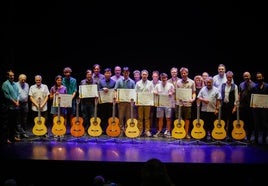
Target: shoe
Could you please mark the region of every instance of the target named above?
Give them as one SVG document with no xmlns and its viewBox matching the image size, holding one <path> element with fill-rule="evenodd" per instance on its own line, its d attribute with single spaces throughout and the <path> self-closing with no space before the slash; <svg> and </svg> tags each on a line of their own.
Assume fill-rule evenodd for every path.
<svg viewBox="0 0 268 186">
<path fill-rule="evenodd" d="M 186 136 L 186 139 L 191 139 L 191 137 L 188 133 Z"/>
<path fill-rule="evenodd" d="M 25 133 L 25 134 L 20 135 L 24 138 L 29 138 L 29 136 Z"/>
<path fill-rule="evenodd" d="M 145 133 L 146 137 L 151 137 L 152 135 L 150 131 L 146 131 Z"/>
<path fill-rule="evenodd" d="M 167 135 L 168 131 L 166 130 L 165 129 L 164 135 Z"/>
<path fill-rule="evenodd" d="M 12 144 L 12 143 L 8 138 L 7 140 L 7 144 Z"/>
<path fill-rule="evenodd" d="M 21 141 L 21 138 L 16 136 L 14 138 L 15 141 Z"/>
<path fill-rule="evenodd" d="M 156 138 L 160 137 L 161 133 L 159 130 L 157 133 L 152 136 Z"/>
<path fill-rule="evenodd" d="M 170 138 L 171 136 L 170 131 L 168 131 L 166 130 L 164 134 L 164 135 L 166 138 Z"/>
</svg>

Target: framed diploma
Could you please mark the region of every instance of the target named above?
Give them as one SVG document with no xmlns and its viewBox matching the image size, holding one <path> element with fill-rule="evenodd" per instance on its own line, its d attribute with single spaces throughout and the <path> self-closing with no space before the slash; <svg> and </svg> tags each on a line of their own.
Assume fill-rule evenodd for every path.
<svg viewBox="0 0 268 186">
<path fill-rule="evenodd" d="M 60 97 L 60 107 L 72 107 L 72 95 L 70 94 L 57 94 L 59 95 L 54 94 L 53 99 L 53 104 L 52 102 L 53 107 L 58 107 L 58 103 L 59 105 L 58 100 L 59 100 L 58 98 Z"/>
<path fill-rule="evenodd" d="M 154 94 L 152 93 L 139 92 L 138 94 L 137 92 L 136 98 L 136 102 L 135 104 L 139 106 L 153 106 L 154 104 Z"/>
<path fill-rule="evenodd" d="M 257 108 L 268 108 L 268 95 L 266 94 L 252 94 L 251 97 L 250 107 Z"/>
<path fill-rule="evenodd" d="M 135 89 L 117 89 L 117 101 L 122 102 L 131 102 L 131 99 L 136 100 L 136 93 Z"/>
<path fill-rule="evenodd" d="M 108 92 L 100 91 L 99 92 L 99 101 L 100 105 L 102 103 L 113 103 L 114 93 L 114 89 L 109 89 Z"/>
<path fill-rule="evenodd" d="M 177 103 L 180 101 L 189 101 L 192 97 L 192 89 L 188 88 L 176 88 L 176 96 L 175 98 Z"/>
<path fill-rule="evenodd" d="M 98 97 L 98 93 L 97 86 L 96 84 L 91 84 L 93 85 L 79 85 L 79 97 L 82 98 L 87 98 Z"/>
<path fill-rule="evenodd" d="M 157 96 L 158 98 L 158 102 L 157 106 L 162 107 L 169 107 L 173 108 L 175 107 L 174 100 L 174 96 L 164 95 L 159 95 Z"/>
</svg>

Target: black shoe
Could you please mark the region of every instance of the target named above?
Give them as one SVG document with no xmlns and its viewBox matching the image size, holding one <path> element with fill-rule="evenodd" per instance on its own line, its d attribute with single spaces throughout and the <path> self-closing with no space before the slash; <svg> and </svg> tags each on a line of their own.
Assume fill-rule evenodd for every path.
<svg viewBox="0 0 268 186">
<path fill-rule="evenodd" d="M 25 134 L 20 135 L 24 138 L 28 138 L 30 137 L 26 134 Z"/>
</svg>

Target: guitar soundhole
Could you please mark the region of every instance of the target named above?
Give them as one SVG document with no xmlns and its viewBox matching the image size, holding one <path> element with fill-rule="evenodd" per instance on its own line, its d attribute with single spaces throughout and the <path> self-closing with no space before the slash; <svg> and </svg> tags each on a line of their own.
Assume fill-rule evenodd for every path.
<svg viewBox="0 0 268 186">
<path fill-rule="evenodd" d="M 180 122 L 177 126 L 179 128 L 183 127 L 182 126 Z"/>
<path fill-rule="evenodd" d="M 98 125 L 98 122 L 96 121 L 93 122 L 94 125 Z"/>
<path fill-rule="evenodd" d="M 200 123 L 197 123 L 196 126 L 197 127 L 199 128 L 201 126 Z"/>
<path fill-rule="evenodd" d="M 217 127 L 220 128 L 223 126 L 221 124 L 217 124 Z"/>
</svg>

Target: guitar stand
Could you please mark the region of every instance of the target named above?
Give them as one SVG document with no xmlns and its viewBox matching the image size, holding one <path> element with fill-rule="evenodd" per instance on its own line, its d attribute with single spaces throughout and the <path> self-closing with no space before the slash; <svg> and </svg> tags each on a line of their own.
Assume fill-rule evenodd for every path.
<svg viewBox="0 0 268 186">
<path fill-rule="evenodd" d="M 250 143 L 238 140 L 235 140 L 231 142 L 233 146 L 234 145 L 247 145 Z"/>
<path fill-rule="evenodd" d="M 170 140 L 169 140 L 168 144 L 176 144 L 180 145 L 185 144 L 184 141 L 185 140 L 179 139 L 172 139 Z"/>
<path fill-rule="evenodd" d="M 195 139 L 190 141 L 186 144 L 202 145 L 206 145 L 210 143 L 197 139 Z"/>
<path fill-rule="evenodd" d="M 96 142 L 94 143 L 100 142 L 100 141 L 98 137 L 91 137 L 93 138 L 89 138 L 84 141 L 87 142 L 94 142 L 92 143 Z"/>
<path fill-rule="evenodd" d="M 127 138 L 126 140 L 122 140 L 119 142 L 124 143 L 128 143 L 137 144 L 141 144 L 142 142 L 137 140 L 137 138 Z"/>
<path fill-rule="evenodd" d="M 35 141 L 33 142 L 38 141 L 50 141 L 50 138 L 48 137 L 38 136 L 36 136 L 28 140 L 31 141 Z"/>
<path fill-rule="evenodd" d="M 221 140 L 215 140 L 210 142 L 209 143 L 209 144 L 214 145 L 228 145 L 231 143 Z M 212 138 L 212 140 L 213 140 L 213 139 Z"/>
</svg>

